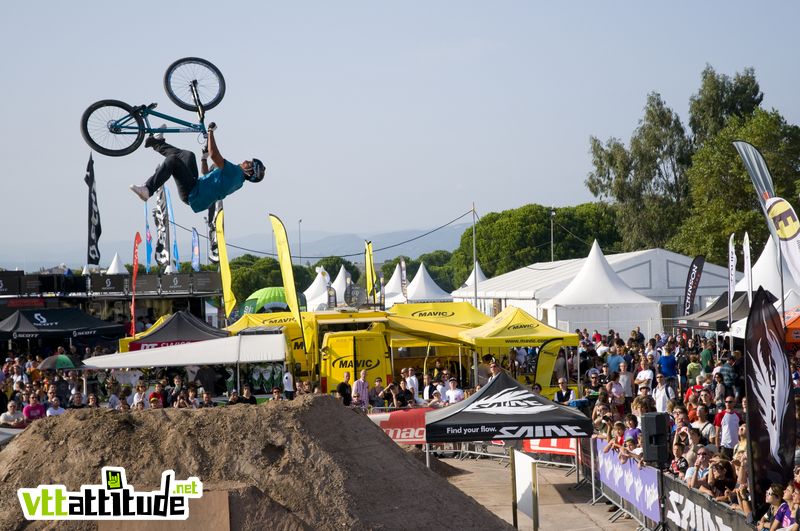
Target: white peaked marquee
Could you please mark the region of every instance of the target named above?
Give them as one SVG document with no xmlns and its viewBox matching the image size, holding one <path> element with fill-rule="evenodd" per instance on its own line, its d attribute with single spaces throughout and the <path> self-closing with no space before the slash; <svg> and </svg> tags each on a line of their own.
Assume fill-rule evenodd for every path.
<svg viewBox="0 0 800 531">
<path fill-rule="evenodd" d="M 129 274 L 128 270 L 124 266 L 122 262 L 117 253 L 115 253 L 111 263 L 109 267 L 106 272 L 107 275 L 125 275 Z"/>
<path fill-rule="evenodd" d="M 780 299 L 781 287 L 781 275 L 778 264 L 777 248 L 771 235 L 765 245 L 760 256 L 752 267 L 752 285 L 754 294 L 760 286 Z M 783 288 L 784 294 L 793 291 L 800 293 L 800 288 L 795 282 L 788 268 L 784 261 Z M 747 291 L 747 285 L 746 278 L 743 277 L 736 285 L 736 291 Z"/>
<path fill-rule="evenodd" d="M 451 302 L 453 298 L 450 294 L 441 289 L 435 282 L 426 269 L 424 263 L 421 263 L 418 271 L 413 280 L 409 284 L 407 288 L 407 296 L 408 302 L 433 302 L 446 301 Z"/>
<path fill-rule="evenodd" d="M 473 287 L 475 284 L 476 278 L 479 285 L 483 282 L 487 280 L 487 278 L 481 268 L 477 260 L 472 271 L 469 275 L 462 287 Z"/>
<path fill-rule="evenodd" d="M 402 277 L 400 264 L 398 262 L 390 279 L 384 286 L 383 291 L 384 289 L 385 308 L 388 309 L 395 304 L 407 302 L 403 294 L 402 289 Z"/>
<path fill-rule="evenodd" d="M 345 294 L 347 286 L 347 276 L 348 274 L 343 264 L 338 273 L 336 278 L 331 285 L 336 293 L 337 306 L 341 306 L 346 304 L 345 298 Z M 326 303 L 327 301 L 327 293 L 326 295 Z"/>
<path fill-rule="evenodd" d="M 631 289 L 610 266 L 595 239 L 587 258 L 580 270 L 570 283 L 544 304 L 541 319 L 551 326 L 564 330 L 572 330 L 579 328 L 606 330 L 612 328 L 619 331 L 625 338 L 628 332 L 639 325 L 648 338 L 662 329 L 661 318 L 661 304 Z"/>
<path fill-rule="evenodd" d="M 327 288 L 330 280 L 328 275 L 324 268 L 317 268 L 317 275 L 311 285 L 303 293 L 306 299 L 306 303 L 307 311 L 311 312 L 328 309 L 328 299 Z"/>
</svg>

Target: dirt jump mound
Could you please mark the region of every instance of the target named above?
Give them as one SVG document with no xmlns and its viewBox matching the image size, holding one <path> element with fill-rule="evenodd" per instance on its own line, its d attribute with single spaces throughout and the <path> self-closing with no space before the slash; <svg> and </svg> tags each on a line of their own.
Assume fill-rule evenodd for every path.
<svg viewBox="0 0 800 531">
<path fill-rule="evenodd" d="M 197 477 L 204 483 L 204 491 L 226 490 L 230 529 L 406 529 L 418 526 L 458 529 L 507 529 L 508 525 L 396 445 L 372 421 L 326 396 L 305 396 L 293 401 L 203 409 L 175 409 L 123 412 L 100 410 L 79 410 L 37 421 L 0 451 L 0 529 L 45 528 L 96 529 L 97 522 L 26 522 L 19 505 L 17 488 L 60 483 L 72 491 L 84 484 L 97 484 L 102 466 L 124 466 L 128 480 L 138 491 L 157 489 L 163 470 L 174 469 L 177 478 Z"/>
</svg>

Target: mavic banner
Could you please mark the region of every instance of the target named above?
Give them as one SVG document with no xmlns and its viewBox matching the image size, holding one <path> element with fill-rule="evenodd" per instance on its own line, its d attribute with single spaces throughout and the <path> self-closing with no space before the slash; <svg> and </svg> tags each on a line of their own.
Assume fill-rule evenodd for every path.
<svg viewBox="0 0 800 531">
<path fill-rule="evenodd" d="M 695 257 L 690 266 L 688 271 L 684 295 L 684 311 L 683 315 L 691 315 L 694 306 L 694 302 L 704 266 L 705 260 L 704 255 L 700 255 Z"/>
<path fill-rule="evenodd" d="M 281 271 L 283 282 L 286 301 L 300 329 L 303 342 L 303 350 L 307 354 L 309 347 L 307 340 L 305 327 L 303 325 L 294 279 L 293 269 L 288 238 L 285 228 L 282 222 L 277 216 L 270 214 L 269 216 L 275 239 L 277 256 Z"/>
<path fill-rule="evenodd" d="M 783 485 L 791 483 L 794 463 L 795 441 L 795 405 L 792 390 L 793 385 L 787 355 L 785 351 L 783 325 L 779 314 L 770 302 L 764 289 L 759 287 L 748 316 L 745 338 L 745 389 L 747 400 L 746 422 L 749 439 L 748 455 L 751 498 L 758 504 L 753 507 L 758 517 L 766 510 L 765 493 L 773 482 Z"/>
<path fill-rule="evenodd" d="M 214 221 L 218 245 L 220 270 L 223 292 L 223 298 L 225 306 L 225 314 L 227 318 L 236 306 L 236 298 L 232 291 L 231 276 L 224 236 L 224 210 L 219 210 Z"/>
<path fill-rule="evenodd" d="M 154 256 L 157 264 L 164 266 L 169 266 L 170 262 L 169 233 L 169 219 L 164 188 L 163 186 L 155 193 L 156 202 L 153 211 L 154 222 L 156 227 L 156 244 Z"/>
<path fill-rule="evenodd" d="M 99 245 L 99 241 L 102 231 L 98 204 L 97 199 L 93 161 L 91 153 L 88 162 L 84 180 L 87 185 L 89 190 L 88 197 L 88 236 L 87 259 L 87 264 L 95 265 L 99 265 L 100 256 Z"/>
</svg>

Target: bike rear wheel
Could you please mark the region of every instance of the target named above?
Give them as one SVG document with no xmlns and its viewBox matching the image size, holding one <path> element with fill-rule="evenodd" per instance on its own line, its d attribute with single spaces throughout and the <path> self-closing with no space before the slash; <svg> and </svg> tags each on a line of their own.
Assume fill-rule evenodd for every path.
<svg viewBox="0 0 800 531">
<path fill-rule="evenodd" d="M 81 118 L 81 133 L 84 139 L 90 147 L 99 153 L 109 156 L 122 156 L 132 153 L 141 145 L 145 136 L 143 118 L 135 112 L 131 106 L 121 101 L 115 100 L 101 100 L 88 107 Z"/>
<path fill-rule="evenodd" d="M 165 72 L 164 81 L 164 87 L 169 99 L 182 109 L 193 111 L 197 109 L 191 90 L 192 82 L 197 80 L 197 90 L 200 102 L 206 110 L 211 109 L 218 105 L 224 96 L 226 88 L 225 81 L 220 70 L 210 62 L 201 58 L 187 57 L 178 60 L 171 64 Z"/>
</svg>

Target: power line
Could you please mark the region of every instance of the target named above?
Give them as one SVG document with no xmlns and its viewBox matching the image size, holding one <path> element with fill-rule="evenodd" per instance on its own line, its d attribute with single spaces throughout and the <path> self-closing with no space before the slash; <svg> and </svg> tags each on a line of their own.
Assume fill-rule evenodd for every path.
<svg viewBox="0 0 800 531">
<path fill-rule="evenodd" d="M 465 217 L 472 214 L 473 210 L 471 209 L 450 221 L 431 230 L 420 235 L 398 243 L 372 250 L 377 252 L 395 248 L 428 236 L 433 233 L 443 229 L 451 225 Z M 226 243 L 226 246 L 250 253 L 273 257 L 277 257 L 278 254 L 239 246 L 234 244 Z M 361 252 L 344 254 L 340 255 L 335 255 L 341 258 L 357 257 L 363 255 L 363 251 Z M 171 224 L 187 232 L 191 232 L 191 229 L 181 225 L 170 219 Z M 293 256 L 302 260 L 302 258 L 319 260 L 328 257 L 322 256 L 307 256 L 303 257 Z M 197 234 L 208 241 L 208 236 Z"/>
</svg>

